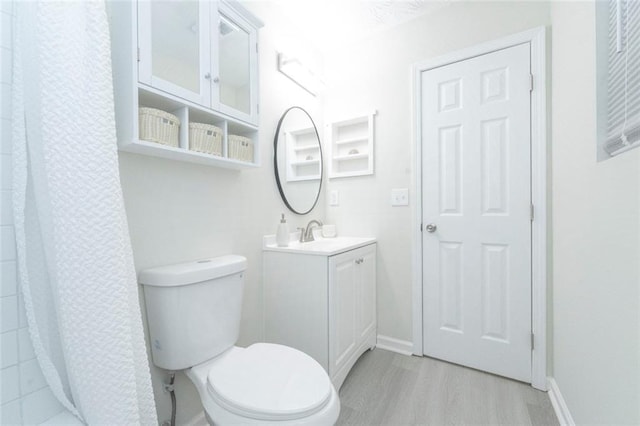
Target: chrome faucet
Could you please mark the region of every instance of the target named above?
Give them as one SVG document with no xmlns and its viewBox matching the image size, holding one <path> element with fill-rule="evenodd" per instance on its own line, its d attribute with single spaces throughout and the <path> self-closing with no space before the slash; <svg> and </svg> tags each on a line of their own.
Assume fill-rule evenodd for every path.
<svg viewBox="0 0 640 426">
<path fill-rule="evenodd" d="M 316 226 L 323 226 L 322 222 L 317 220 L 311 220 L 306 227 L 306 229 L 304 228 L 299 228 L 301 232 L 300 237 L 300 242 L 309 242 L 314 241 L 313 228 Z"/>
</svg>

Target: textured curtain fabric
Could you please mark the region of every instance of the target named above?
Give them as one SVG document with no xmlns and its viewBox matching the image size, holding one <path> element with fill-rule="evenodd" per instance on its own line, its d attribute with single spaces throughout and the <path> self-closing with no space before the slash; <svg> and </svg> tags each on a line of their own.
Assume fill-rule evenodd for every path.
<svg viewBox="0 0 640 426">
<path fill-rule="evenodd" d="M 50 2 L 15 2 L 13 109 L 13 141 L 14 215 L 19 275 L 31 337 L 43 373 L 52 391 L 67 409 L 87 424 L 157 424 L 156 414 L 144 338 L 136 278 L 119 176 L 114 114 L 109 31 L 104 1 Z"/>
</svg>

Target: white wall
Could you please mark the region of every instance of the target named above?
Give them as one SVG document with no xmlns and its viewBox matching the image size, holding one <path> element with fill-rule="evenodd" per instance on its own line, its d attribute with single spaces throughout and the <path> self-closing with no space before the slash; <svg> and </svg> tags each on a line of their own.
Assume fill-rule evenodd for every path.
<svg viewBox="0 0 640 426">
<path fill-rule="evenodd" d="M 23 302 L 17 282 L 15 239 L 11 202 L 12 193 L 11 164 L 12 151 L 11 146 L 11 108 L 12 30 L 13 2 L 0 0 L 0 98 L 1 102 L 0 121 L 0 158 L 0 301 L 0 387 L 0 424 L 38 424 L 60 413 L 63 409 L 51 392 L 45 381 L 35 356 L 29 335 Z"/>
<path fill-rule="evenodd" d="M 414 201 L 412 149 L 411 65 L 416 62 L 536 26 L 551 24 L 552 75 L 550 200 L 552 220 L 550 256 L 553 271 L 549 278 L 551 307 L 549 314 L 549 373 L 554 375 L 576 423 L 640 423 L 640 275 L 638 260 L 640 256 L 640 183 L 639 174 L 640 150 L 600 163 L 596 163 L 595 19 L 593 2 L 457 2 L 437 12 L 343 49 L 326 58 L 328 88 L 325 113 L 326 121 L 377 109 L 375 176 L 330 180 L 327 189 L 340 191 L 340 207 L 327 207 L 327 215 L 343 234 L 375 235 L 379 240 L 378 300 L 379 334 L 411 341 L 411 208 L 390 207 L 390 189 L 411 187 L 410 200 Z"/>
<path fill-rule="evenodd" d="M 640 246 L 640 151 L 635 150 L 604 162 L 596 163 L 595 4 L 590 2 L 554 2 L 551 6 L 553 55 L 553 96 L 552 100 L 553 122 L 553 257 L 554 375 L 576 424 L 640 424 L 640 276 L 639 272 Z"/>
<path fill-rule="evenodd" d="M 273 7 L 261 2 L 247 5 L 266 25 L 259 31 L 260 91 L 260 142 L 262 167 L 255 169 L 233 171 L 124 153 L 120 154 L 120 171 L 137 270 L 167 264 L 232 253 L 248 257 L 240 341 L 241 347 L 261 340 L 263 335 L 262 310 L 262 235 L 275 233 L 281 212 L 285 213 L 291 229 L 305 225 L 312 218 L 324 219 L 324 201 L 322 197 L 314 211 L 305 216 L 298 216 L 288 211 L 279 196 L 273 173 L 272 157 L 274 133 L 281 114 L 290 106 L 297 105 L 306 109 L 314 118 L 322 137 L 322 100 L 310 95 L 276 70 L 276 50 L 282 39 L 288 39 L 287 34 L 296 34 L 287 22 L 282 22 Z M 177 377 L 178 424 L 183 424 L 202 411 L 196 389 L 185 376 L 181 374 Z M 170 417 L 170 398 L 160 387 L 165 373 L 152 366 L 152 376 L 160 422 Z"/>
<path fill-rule="evenodd" d="M 336 223 L 339 233 L 354 235 L 369 235 L 378 237 L 378 334 L 408 341 L 412 339 L 412 245 L 411 213 L 415 207 L 415 187 L 413 151 L 412 67 L 416 62 L 549 23 L 549 4 L 542 2 L 455 2 L 433 14 L 422 17 L 328 56 L 325 60 L 327 77 L 327 87 L 325 117 L 327 122 L 377 110 L 375 136 L 375 176 L 329 180 L 326 191 L 339 190 L 340 206 L 327 208 L 328 219 Z M 391 188 L 410 188 L 410 207 L 390 207 Z"/>
</svg>

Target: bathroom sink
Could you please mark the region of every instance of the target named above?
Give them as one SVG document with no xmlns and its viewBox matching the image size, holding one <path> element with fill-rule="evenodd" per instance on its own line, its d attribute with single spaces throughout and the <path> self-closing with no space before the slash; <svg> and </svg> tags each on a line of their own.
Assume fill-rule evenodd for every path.
<svg viewBox="0 0 640 426">
<path fill-rule="evenodd" d="M 376 242 L 376 238 L 352 237 L 348 237 L 344 236 L 331 238 L 316 237 L 315 241 L 305 242 L 300 242 L 296 239 L 292 239 L 287 247 L 279 247 L 275 242 L 275 236 L 264 236 L 263 250 L 268 251 L 273 251 L 294 253 L 316 255 L 330 256 L 364 246 Z M 296 235 L 295 232 L 292 236 Z"/>
</svg>

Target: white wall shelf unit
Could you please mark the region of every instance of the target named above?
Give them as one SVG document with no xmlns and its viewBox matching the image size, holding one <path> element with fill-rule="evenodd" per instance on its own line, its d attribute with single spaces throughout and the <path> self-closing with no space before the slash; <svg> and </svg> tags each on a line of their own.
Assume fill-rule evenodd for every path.
<svg viewBox="0 0 640 426">
<path fill-rule="evenodd" d="M 287 181 L 291 182 L 293 181 L 316 180 L 321 178 L 321 164 L 320 159 L 321 153 L 319 144 L 317 142 L 316 129 L 313 127 L 284 132 L 285 134 L 287 174 Z"/>
<path fill-rule="evenodd" d="M 376 112 L 345 120 L 332 122 L 328 125 L 329 145 L 329 178 L 334 178 L 370 175 L 374 173 L 374 119 Z"/>
<path fill-rule="evenodd" d="M 108 8 L 111 29 L 117 137 L 120 150 L 174 160 L 234 169 L 252 168 L 261 165 L 257 123 L 258 98 L 257 30 L 263 24 L 236 2 L 202 0 L 198 2 L 131 2 L 109 1 Z M 140 107 L 155 108 L 174 115 L 180 120 L 178 147 L 141 139 L 138 111 Z M 218 128 L 222 136 L 217 145 L 222 147 L 202 153 L 194 150 L 189 128 L 189 123 L 200 123 Z M 171 22 L 189 18 L 192 26 L 163 24 L 156 23 L 166 15 L 176 16 Z M 240 62 L 247 71 L 235 76 L 230 63 Z"/>
</svg>

